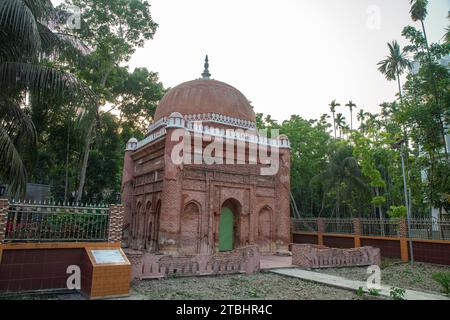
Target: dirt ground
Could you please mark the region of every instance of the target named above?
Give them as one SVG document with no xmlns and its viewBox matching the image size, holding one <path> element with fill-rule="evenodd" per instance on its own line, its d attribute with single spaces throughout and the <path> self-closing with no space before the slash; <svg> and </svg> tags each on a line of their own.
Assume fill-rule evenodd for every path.
<svg viewBox="0 0 450 320">
<path fill-rule="evenodd" d="M 214 300 L 223 299 L 237 300 L 242 299 L 256 299 L 261 300 L 265 299 L 282 300 L 305 300 L 309 299 L 320 300 L 332 300 L 336 299 L 347 300 L 359 298 L 352 292 L 310 282 L 265 272 L 261 272 L 250 276 L 242 275 L 211 276 L 205 277 L 174 278 L 162 280 L 156 280 L 136 281 L 132 285 L 134 291 L 148 299 L 193 299 L 197 300 L 210 299 Z"/>
<path fill-rule="evenodd" d="M 385 285 L 390 285 L 403 288 L 433 293 L 441 293 L 441 287 L 437 282 L 432 279 L 433 272 L 450 272 L 450 266 L 445 266 L 416 262 L 412 266 L 408 263 L 404 263 L 399 260 L 383 259 L 381 267 L 381 282 Z M 367 280 L 368 275 L 366 272 L 368 267 L 355 267 L 351 268 L 336 268 L 317 270 L 316 271 L 339 276 L 354 280 L 359 280 L 363 281 Z"/>
</svg>

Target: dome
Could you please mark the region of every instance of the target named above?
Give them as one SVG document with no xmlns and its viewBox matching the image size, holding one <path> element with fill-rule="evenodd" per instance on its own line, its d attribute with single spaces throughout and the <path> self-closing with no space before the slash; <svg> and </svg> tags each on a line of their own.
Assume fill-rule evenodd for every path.
<svg viewBox="0 0 450 320">
<path fill-rule="evenodd" d="M 219 81 L 208 79 L 198 79 L 180 84 L 167 92 L 160 102 L 156 110 L 154 120 L 155 122 L 164 117 L 167 117 L 175 111 L 183 115 L 215 113 L 240 119 L 255 122 L 256 120 L 255 114 L 246 97 L 237 89 L 225 83 Z"/>
</svg>

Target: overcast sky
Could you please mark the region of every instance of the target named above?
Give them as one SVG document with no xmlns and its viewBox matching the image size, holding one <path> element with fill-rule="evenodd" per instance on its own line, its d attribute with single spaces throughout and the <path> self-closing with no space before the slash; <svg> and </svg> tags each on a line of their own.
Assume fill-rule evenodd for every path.
<svg viewBox="0 0 450 320">
<path fill-rule="evenodd" d="M 147 42 L 144 48 L 138 49 L 129 64 L 130 68 L 145 67 L 159 73 L 160 78 L 166 87 L 173 87 L 180 83 L 200 77 L 203 70 L 203 61 L 205 54 L 209 55 L 212 78 L 229 83 L 237 88 L 253 103 L 256 112 L 262 112 L 280 120 L 288 119 L 291 114 L 298 114 L 306 118 L 318 118 L 322 113 L 329 112 L 328 105 L 333 98 L 342 104 L 351 100 L 366 111 L 379 112 L 379 103 L 394 100 L 397 87 L 396 82 L 387 82 L 377 69 L 376 65 L 388 52 L 386 43 L 394 39 L 405 45 L 401 34 L 402 28 L 408 24 L 420 27 L 420 23 L 413 23 L 409 14 L 409 0 L 176 0 L 148 0 L 152 5 L 152 16 L 159 26 L 154 39 Z M 450 9 L 450 0 L 430 0 L 428 17 L 425 21 L 430 42 L 440 41 L 448 24 L 447 13 Z M 348 116 L 348 111 L 341 106 L 341 111 Z"/>
</svg>

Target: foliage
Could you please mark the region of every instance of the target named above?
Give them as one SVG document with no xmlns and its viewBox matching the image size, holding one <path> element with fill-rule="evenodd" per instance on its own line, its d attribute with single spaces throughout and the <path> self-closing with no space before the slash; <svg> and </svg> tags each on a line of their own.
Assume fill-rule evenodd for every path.
<svg viewBox="0 0 450 320">
<path fill-rule="evenodd" d="M 439 283 L 442 287 L 444 293 L 448 295 L 450 295 L 450 272 L 436 272 L 432 274 L 432 276 L 433 280 Z"/>
<path fill-rule="evenodd" d="M 392 287 L 390 290 L 390 297 L 395 300 L 404 300 L 404 295 L 406 291 L 405 289 L 396 287 Z"/>
<path fill-rule="evenodd" d="M 53 22 L 54 8 L 50 1 L 23 0 L 5 0 L 0 3 L 0 85 L 1 89 L 0 94 L 0 179 L 9 184 L 9 188 L 12 195 L 23 194 L 29 176 L 27 167 L 34 161 L 37 144 L 36 128 L 30 118 L 30 111 L 34 111 L 38 102 L 47 101 L 54 103 L 63 99 L 69 99 L 81 105 L 86 104 L 92 96 L 90 89 L 60 65 L 55 64 L 57 59 L 62 62 L 68 63 L 77 58 L 80 54 L 69 37 L 64 37 L 50 30 L 48 23 Z M 34 98 L 28 101 L 27 95 Z M 51 109 L 51 104 L 46 106 Z"/>
<path fill-rule="evenodd" d="M 380 296 L 380 290 L 378 289 L 372 288 L 368 290 L 369 295 L 374 296 Z"/>
<path fill-rule="evenodd" d="M 356 291 L 357 296 L 360 297 L 360 298 L 364 296 L 364 291 L 363 287 L 360 286 Z"/>
<path fill-rule="evenodd" d="M 390 208 L 387 212 L 388 216 L 391 218 L 405 218 L 407 215 L 407 211 L 405 206 L 401 205 L 402 206 L 390 206 Z"/>
</svg>

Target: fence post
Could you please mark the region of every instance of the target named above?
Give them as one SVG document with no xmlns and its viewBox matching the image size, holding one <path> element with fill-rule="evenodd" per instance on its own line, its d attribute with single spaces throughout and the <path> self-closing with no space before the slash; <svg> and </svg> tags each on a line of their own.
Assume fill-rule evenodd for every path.
<svg viewBox="0 0 450 320">
<path fill-rule="evenodd" d="M 8 212 L 9 204 L 8 199 L 0 199 L 0 243 L 4 242 L 4 241 L 6 234 L 6 224 Z"/>
<path fill-rule="evenodd" d="M 317 231 L 318 241 L 318 245 L 324 245 L 323 236 L 323 235 L 325 231 L 325 224 L 323 219 L 322 218 L 318 218 L 317 221 Z"/>
<path fill-rule="evenodd" d="M 122 239 L 122 230 L 124 218 L 124 209 L 122 204 L 116 204 L 112 205 L 112 203 L 109 207 L 109 214 L 108 237 L 108 242 L 120 242 Z"/>
<path fill-rule="evenodd" d="M 357 248 L 361 247 L 361 243 L 360 239 L 361 233 L 361 221 L 359 218 L 355 218 L 351 221 L 353 222 L 354 236 L 354 247 Z"/>
<path fill-rule="evenodd" d="M 400 218 L 399 220 L 399 224 L 400 244 L 400 248 L 401 260 L 405 262 L 409 261 L 408 246 L 408 238 L 407 227 L 407 223 L 405 218 Z"/>
</svg>

